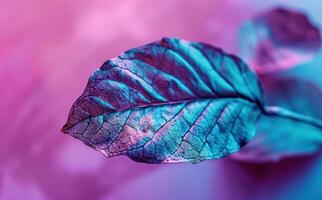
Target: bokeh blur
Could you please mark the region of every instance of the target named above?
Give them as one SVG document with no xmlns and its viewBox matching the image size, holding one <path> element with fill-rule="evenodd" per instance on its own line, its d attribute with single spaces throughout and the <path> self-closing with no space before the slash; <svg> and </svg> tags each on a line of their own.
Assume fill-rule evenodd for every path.
<svg viewBox="0 0 322 200">
<path fill-rule="evenodd" d="M 26 0 L 0 0 L 0 182 L 0 200 L 59 200 L 63 199 L 92 200 L 131 200 L 142 199 L 171 200 L 178 199 L 195 200 L 208 200 L 212 199 L 229 200 L 269 199 L 280 200 L 322 199 L 322 153 L 311 155 L 285 159 L 281 161 L 257 164 L 236 161 L 229 158 L 207 161 L 197 164 L 152 165 L 136 163 L 125 157 L 107 158 L 75 139 L 60 132 L 73 102 L 82 92 L 92 71 L 108 59 L 116 56 L 128 49 L 158 40 L 164 36 L 179 37 L 183 39 L 210 43 L 232 53 L 239 54 L 239 29 L 242 23 L 259 13 L 276 6 L 298 10 L 306 14 L 318 27 L 322 29 L 322 2 L 315 0 L 295 0 L 291 1 L 279 0 L 164 0 L 160 1 L 138 0 L 96 0 L 92 1 L 72 0 Z M 310 61 L 280 72 L 274 72 L 274 76 L 281 78 L 294 78 L 311 82 L 322 90 L 322 55 L 321 51 Z M 317 102 L 322 103 L 322 96 L 316 96 Z"/>
</svg>

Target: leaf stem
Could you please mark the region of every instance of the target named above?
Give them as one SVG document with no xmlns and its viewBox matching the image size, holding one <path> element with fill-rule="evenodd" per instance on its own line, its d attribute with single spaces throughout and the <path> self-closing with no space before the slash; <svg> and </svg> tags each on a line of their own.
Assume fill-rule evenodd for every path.
<svg viewBox="0 0 322 200">
<path fill-rule="evenodd" d="M 322 120 L 316 119 L 312 117 L 308 116 L 293 112 L 283 108 L 276 106 L 265 106 L 264 109 L 264 114 L 270 116 L 275 116 L 287 118 L 295 121 L 299 121 L 300 122 L 309 124 L 321 129 L 322 129 Z"/>
</svg>

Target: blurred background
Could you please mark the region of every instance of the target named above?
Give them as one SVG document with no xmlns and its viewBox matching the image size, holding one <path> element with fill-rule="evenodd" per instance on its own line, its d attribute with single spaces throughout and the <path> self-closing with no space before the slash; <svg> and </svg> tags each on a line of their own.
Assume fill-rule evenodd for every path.
<svg viewBox="0 0 322 200">
<path fill-rule="evenodd" d="M 65 122 L 71 105 L 82 92 L 92 71 L 108 59 L 116 56 L 128 49 L 157 40 L 165 36 L 209 43 L 222 48 L 229 52 L 238 54 L 238 32 L 241 24 L 258 13 L 277 6 L 295 9 L 305 13 L 317 26 L 322 27 L 322 3 L 316 0 L 295 0 L 291 1 L 273 0 L 164 0 L 160 1 L 140 0 L 97 0 L 93 1 L 69 0 L 30 0 L 26 1 L 12 0 L 0 0 L 0 172 L 0 200 L 45 200 L 76 199 L 109 200 L 162 199 L 211 200 L 251 199 L 298 200 L 303 199 L 322 200 L 322 155 L 318 154 L 302 157 L 285 159 L 279 162 L 256 164 L 235 161 L 229 158 L 207 161 L 197 164 L 149 165 L 134 162 L 125 157 L 118 157 L 107 159 L 81 142 L 59 132 Z M 322 57 L 321 52 L 312 61 L 282 72 L 278 76 L 295 78 L 312 81 L 317 87 L 322 88 Z"/>
</svg>

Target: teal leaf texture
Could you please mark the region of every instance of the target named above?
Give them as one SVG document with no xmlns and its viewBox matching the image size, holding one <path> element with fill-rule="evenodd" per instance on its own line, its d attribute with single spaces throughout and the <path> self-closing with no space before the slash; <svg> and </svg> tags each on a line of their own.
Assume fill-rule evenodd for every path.
<svg viewBox="0 0 322 200">
<path fill-rule="evenodd" d="M 263 110 L 262 91 L 256 75 L 249 69 L 247 65 L 234 55 L 227 54 L 220 49 L 204 43 L 191 42 L 174 38 L 163 38 L 162 40 L 129 50 L 117 57 L 106 62 L 92 74 L 83 94 L 74 103 L 62 131 L 78 139 L 109 157 L 124 155 L 138 162 L 157 163 L 198 162 L 209 159 L 218 159 L 229 155 L 237 151 L 255 136 L 255 125 Z"/>
</svg>

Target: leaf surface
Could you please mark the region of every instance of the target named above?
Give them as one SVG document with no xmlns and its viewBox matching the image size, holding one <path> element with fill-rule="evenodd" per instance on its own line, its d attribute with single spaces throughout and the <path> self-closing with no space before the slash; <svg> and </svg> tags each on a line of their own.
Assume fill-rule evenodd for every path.
<svg viewBox="0 0 322 200">
<path fill-rule="evenodd" d="M 67 122 L 62 131 L 75 137 L 107 156 L 126 155 L 135 161 L 151 163 L 198 162 L 207 159 L 221 158 L 237 151 L 254 136 L 254 126 L 260 114 L 262 105 L 262 95 L 260 86 L 256 76 L 239 58 L 225 53 L 219 49 L 203 43 L 191 42 L 173 38 L 165 38 L 160 41 L 154 42 L 141 47 L 132 49 L 114 59 L 109 60 L 99 69 L 93 73 L 83 94 L 72 106 Z"/>
</svg>

